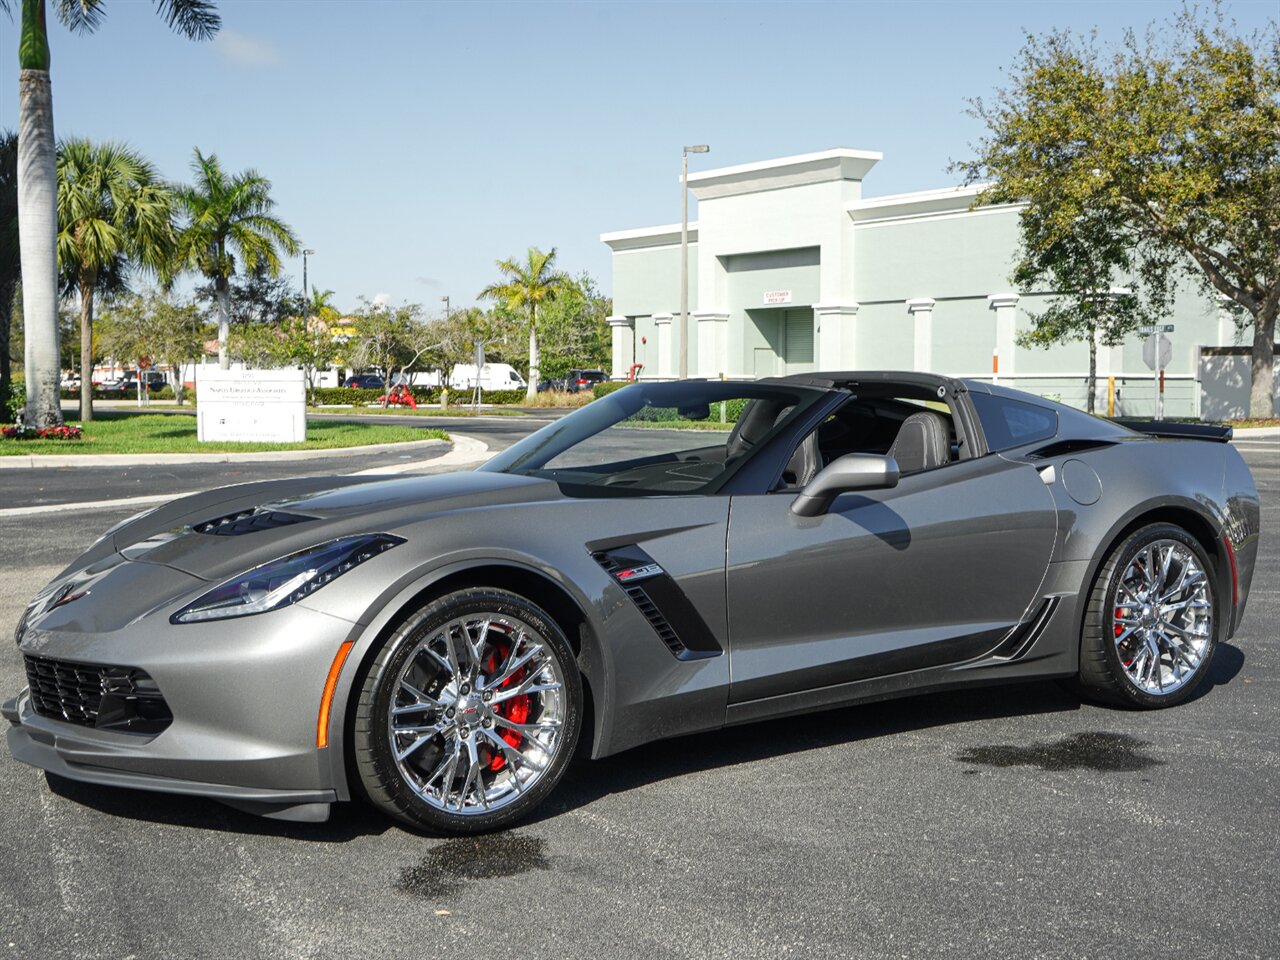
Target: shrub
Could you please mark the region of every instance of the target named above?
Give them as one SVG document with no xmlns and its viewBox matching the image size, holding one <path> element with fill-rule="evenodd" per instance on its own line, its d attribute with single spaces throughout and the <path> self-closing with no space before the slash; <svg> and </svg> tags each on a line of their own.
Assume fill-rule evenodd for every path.
<svg viewBox="0 0 1280 960">
<path fill-rule="evenodd" d="M 594 385 L 592 391 L 595 398 L 599 398 L 615 391 L 631 385 L 631 383 L 626 381 L 604 381 Z"/>
<path fill-rule="evenodd" d="M 572 392 L 557 390 L 547 390 L 538 393 L 532 403 L 526 404 L 531 407 L 548 408 L 567 408 L 580 407 L 595 399 L 592 393 L 585 391 Z"/>
<path fill-rule="evenodd" d="M 28 427 L 11 426 L 0 428 L 0 438 L 13 440 L 82 440 L 83 432 L 81 427 L 72 425 L 60 425 L 52 427 L 39 429 Z"/>
</svg>

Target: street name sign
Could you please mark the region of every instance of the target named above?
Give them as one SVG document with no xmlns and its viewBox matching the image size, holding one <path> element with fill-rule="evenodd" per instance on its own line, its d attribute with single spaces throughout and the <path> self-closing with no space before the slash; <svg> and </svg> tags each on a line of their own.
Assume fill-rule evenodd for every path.
<svg viewBox="0 0 1280 960">
<path fill-rule="evenodd" d="M 255 442 L 296 443 L 306 440 L 306 393 L 303 372 L 299 369 L 259 370 L 224 370 L 213 367 L 198 367 L 196 377 L 198 441 L 203 442 Z"/>
</svg>

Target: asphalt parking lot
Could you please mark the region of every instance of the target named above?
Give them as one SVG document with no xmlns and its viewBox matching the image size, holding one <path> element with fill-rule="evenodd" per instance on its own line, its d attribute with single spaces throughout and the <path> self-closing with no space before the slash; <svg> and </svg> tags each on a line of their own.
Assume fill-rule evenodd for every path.
<svg viewBox="0 0 1280 960">
<path fill-rule="evenodd" d="M 207 801 L 76 785 L 16 763 L 0 745 L 0 958 L 411 957 L 755 958 L 760 957 L 1275 958 L 1280 949 L 1280 437 L 1242 443 L 1264 501 L 1261 558 L 1242 632 L 1218 653 L 1203 694 L 1173 711 L 1138 713 L 1088 706 L 1054 683 L 952 693 L 857 707 L 646 746 L 603 761 L 578 763 L 537 819 L 506 833 L 476 839 L 440 840 L 410 834 L 355 804 L 338 807 L 327 825 L 300 825 L 261 820 Z M 12 627 L 28 597 L 105 528 L 138 508 L 86 509 L 0 519 L 0 636 Z M 29 504 L 34 480 L 50 504 L 95 499 L 83 476 L 58 478 L 53 471 L 8 471 L 0 480 L 1 507 Z M 17 650 L 0 640 L 0 697 L 9 698 L 25 684 Z M 138 489 L 180 491 L 199 476 L 139 479 Z M 494 450 L 512 441 L 520 426 L 484 437 Z M 344 468 L 326 462 L 297 465 L 312 473 Z"/>
</svg>

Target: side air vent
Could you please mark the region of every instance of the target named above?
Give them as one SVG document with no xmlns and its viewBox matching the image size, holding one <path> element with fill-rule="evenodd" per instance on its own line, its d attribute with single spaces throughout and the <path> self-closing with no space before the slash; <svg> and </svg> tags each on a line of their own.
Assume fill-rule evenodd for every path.
<svg viewBox="0 0 1280 960">
<path fill-rule="evenodd" d="M 192 530 L 196 533 L 219 536 L 238 536 L 316 519 L 312 517 L 261 508 L 254 508 L 202 522 L 193 526 Z"/>
<path fill-rule="evenodd" d="M 1029 459 L 1041 460 L 1108 447 L 1115 445 L 1113 441 L 1098 439 L 1070 439 L 1056 442 L 1040 448 L 1027 455 Z"/>
<path fill-rule="evenodd" d="M 672 654 L 682 660 L 700 659 L 720 655 L 723 651 L 703 619 L 672 577 L 642 549 L 633 544 L 591 553 L 593 557 L 631 600 Z"/>
</svg>

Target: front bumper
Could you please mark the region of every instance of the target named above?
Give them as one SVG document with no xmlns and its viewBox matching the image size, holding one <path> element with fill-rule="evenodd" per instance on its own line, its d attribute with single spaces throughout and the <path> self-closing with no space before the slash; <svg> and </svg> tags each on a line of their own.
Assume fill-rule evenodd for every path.
<svg viewBox="0 0 1280 960">
<path fill-rule="evenodd" d="M 53 774 L 81 782 L 166 793 L 207 797 L 248 812 L 279 819 L 322 822 L 328 818 L 330 804 L 338 799 L 333 789 L 305 790 L 283 790 L 196 781 L 113 768 L 101 764 L 110 763 L 113 757 L 126 756 L 143 746 L 135 735 L 113 735 L 123 742 L 109 743 L 112 735 L 99 731 L 85 731 L 85 735 L 77 736 L 83 728 L 42 717 L 33 710 L 28 692 L 0 705 L 0 714 L 11 724 L 6 736 L 9 751 L 15 759 Z"/>
<path fill-rule="evenodd" d="M 19 653 L 76 665 L 114 665 L 143 671 L 156 682 L 173 719 L 161 732 L 146 733 L 75 723 L 37 711 L 29 689 L 3 706 L 9 749 L 16 759 L 75 781 L 208 797 L 257 813 L 291 819 L 324 820 L 331 802 L 348 799 L 342 769 L 342 717 L 333 716 L 328 747 L 318 748 L 316 724 L 327 674 L 336 652 L 359 628 L 353 623 L 298 605 L 254 617 L 177 626 L 168 623 L 168 609 L 120 622 L 118 593 L 102 591 L 53 610 L 24 632 Z M 151 578 L 167 577 L 181 588 L 184 575 L 157 567 Z"/>
</svg>

